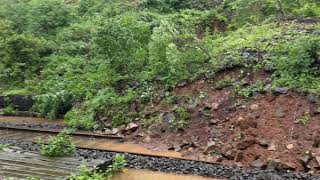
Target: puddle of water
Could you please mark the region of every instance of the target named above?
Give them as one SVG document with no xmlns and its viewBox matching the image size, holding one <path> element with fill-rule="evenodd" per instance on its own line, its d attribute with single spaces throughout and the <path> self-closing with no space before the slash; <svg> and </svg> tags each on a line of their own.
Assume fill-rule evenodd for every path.
<svg viewBox="0 0 320 180">
<path fill-rule="evenodd" d="M 99 139 L 91 139 L 88 141 L 83 141 L 83 139 L 75 138 L 73 138 L 73 142 L 79 147 L 92 148 L 96 149 L 113 151 L 120 152 L 124 152 L 140 154 L 156 156 L 169 157 L 182 158 L 182 156 L 180 153 L 173 151 L 156 151 L 150 150 L 138 144 L 126 143 L 127 142 L 121 143 L 113 140 Z"/>
<path fill-rule="evenodd" d="M 202 177 L 201 176 L 181 175 L 169 173 L 165 173 L 149 171 L 145 170 L 135 170 L 131 169 L 127 171 L 128 172 L 118 174 L 111 179 L 114 180 L 218 180 L 218 179 Z"/>
</svg>

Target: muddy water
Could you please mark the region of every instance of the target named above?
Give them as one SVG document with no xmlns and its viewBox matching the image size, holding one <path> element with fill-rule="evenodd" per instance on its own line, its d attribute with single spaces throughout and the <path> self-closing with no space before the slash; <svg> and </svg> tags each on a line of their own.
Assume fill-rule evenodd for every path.
<svg viewBox="0 0 320 180">
<path fill-rule="evenodd" d="M 173 151 L 154 151 L 147 148 L 141 145 L 125 142 L 119 142 L 115 140 L 99 139 L 92 139 L 84 140 L 84 138 L 80 138 L 74 137 L 73 139 L 73 143 L 77 145 L 76 146 L 80 147 L 97 149 L 101 150 L 105 150 L 119 152 L 126 152 L 131 153 L 148 155 L 166 157 L 182 158 L 182 156 L 180 153 Z"/>
<path fill-rule="evenodd" d="M 144 170 L 133 170 L 131 169 L 127 171 L 127 172 L 119 174 L 113 177 L 112 180 L 217 180 L 219 179 L 201 177 L 201 176 L 181 175 L 169 173 L 168 174 L 166 173 L 156 172 Z"/>
</svg>

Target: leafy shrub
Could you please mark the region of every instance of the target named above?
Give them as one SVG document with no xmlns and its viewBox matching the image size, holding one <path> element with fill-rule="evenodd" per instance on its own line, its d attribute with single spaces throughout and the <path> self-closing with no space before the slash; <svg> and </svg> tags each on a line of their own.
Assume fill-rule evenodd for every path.
<svg viewBox="0 0 320 180">
<path fill-rule="evenodd" d="M 47 145 L 45 144 L 41 138 L 39 138 L 37 143 L 38 143 L 40 154 L 44 156 L 53 157 L 57 157 L 73 155 L 75 152 L 75 145 L 72 144 L 70 135 L 71 131 L 69 130 L 65 130 L 61 132 L 55 137 L 52 137 L 48 139 Z"/>
<path fill-rule="evenodd" d="M 67 113 L 64 117 L 64 120 L 67 125 L 73 128 L 77 128 L 92 129 L 96 123 L 94 118 L 94 114 L 89 112 L 83 111 L 79 109 L 75 108 L 72 109 L 72 110 Z"/>
<path fill-rule="evenodd" d="M 90 171 L 86 166 L 82 166 L 81 165 L 80 170 L 78 175 L 74 175 L 69 179 L 72 180 L 107 180 L 111 179 L 114 174 L 121 171 L 124 168 L 125 164 L 125 157 L 122 155 L 117 154 L 114 158 L 113 161 L 113 162 L 109 167 L 108 165 L 107 170 L 104 171 L 100 170 L 96 170 Z"/>
<path fill-rule="evenodd" d="M 22 82 L 26 79 L 31 79 L 36 77 L 33 76 L 38 76 L 44 65 L 46 61 L 42 58 L 49 54 L 49 50 L 46 41 L 43 39 L 37 38 L 31 35 L 19 34 L 13 34 L 10 36 L 4 37 L 0 37 L 0 42 L 2 45 L 0 48 L 0 52 L 1 74 L 2 78 L 0 80 L 3 81 L 7 80 L 19 82 Z"/>
<path fill-rule="evenodd" d="M 186 109 L 182 107 L 177 108 L 175 111 L 174 111 L 176 115 L 174 119 L 170 122 L 169 121 L 170 127 L 171 129 L 175 131 L 182 130 L 186 128 L 187 124 L 187 119 L 189 115 Z"/>
<path fill-rule="evenodd" d="M 263 92 L 264 90 L 264 86 L 262 82 L 260 81 L 258 81 L 254 83 L 247 87 L 242 87 L 241 85 L 237 84 L 234 88 L 233 92 L 234 96 L 239 97 L 248 98 L 250 97 L 255 93 Z"/>
<path fill-rule="evenodd" d="M 302 116 L 297 119 L 297 123 L 302 124 L 300 125 L 305 125 L 309 122 L 311 117 L 310 116 L 309 112 L 305 112 Z"/>
<path fill-rule="evenodd" d="M 215 88 L 219 90 L 220 90 L 227 87 L 233 86 L 235 84 L 235 80 L 229 77 L 225 77 L 224 79 L 219 81 L 215 84 Z"/>
<path fill-rule="evenodd" d="M 16 108 L 12 105 L 10 105 L 6 107 L 2 110 L 2 113 L 5 115 L 14 115 L 16 111 Z"/>
<path fill-rule="evenodd" d="M 319 66 L 320 58 L 320 47 L 319 38 L 313 37 L 301 37 L 293 43 L 283 44 L 278 48 L 277 52 L 278 52 L 274 59 L 276 71 L 274 75 L 274 86 L 284 86 L 288 87 L 302 90 L 307 91 L 320 92 L 320 64 Z"/>
</svg>

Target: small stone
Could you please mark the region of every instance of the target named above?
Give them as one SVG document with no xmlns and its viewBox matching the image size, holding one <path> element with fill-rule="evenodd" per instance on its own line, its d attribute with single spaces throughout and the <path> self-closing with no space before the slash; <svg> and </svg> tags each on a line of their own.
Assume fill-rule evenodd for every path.
<svg viewBox="0 0 320 180">
<path fill-rule="evenodd" d="M 287 94 L 289 90 L 288 88 L 284 87 L 276 87 L 273 91 L 273 93 L 278 94 Z"/>
<path fill-rule="evenodd" d="M 160 115 L 160 119 L 162 122 L 169 123 L 173 122 L 175 120 L 175 116 L 174 113 L 161 113 Z"/>
<path fill-rule="evenodd" d="M 317 162 L 320 167 L 320 156 L 316 156 L 315 159 Z"/>
<path fill-rule="evenodd" d="M 250 107 L 250 109 L 254 111 L 254 110 L 258 110 L 259 106 L 256 104 L 252 104 Z"/>
<path fill-rule="evenodd" d="M 290 150 L 293 149 L 294 145 L 293 144 L 289 144 L 285 147 Z"/>
<path fill-rule="evenodd" d="M 212 102 L 211 107 L 213 110 L 217 110 L 219 108 L 219 104 L 217 103 L 213 103 Z"/>
<path fill-rule="evenodd" d="M 102 134 L 104 133 L 100 130 L 94 131 L 96 134 Z"/>
<path fill-rule="evenodd" d="M 270 151 L 275 151 L 276 149 L 276 145 L 273 143 L 271 143 L 268 148 L 267 150 Z"/>
<path fill-rule="evenodd" d="M 257 123 L 255 119 L 245 119 L 247 120 L 243 120 L 239 122 L 239 125 L 242 130 L 248 129 L 251 128 L 257 128 Z"/>
<path fill-rule="evenodd" d="M 209 125 L 214 125 L 218 124 L 220 120 L 216 119 L 212 119 L 211 121 L 210 119 Z"/>
<path fill-rule="evenodd" d="M 278 161 L 280 160 L 272 159 L 268 159 L 267 169 L 274 170 L 276 170 L 278 167 L 280 162 Z"/>
<path fill-rule="evenodd" d="M 284 118 L 286 116 L 286 112 L 280 107 L 281 108 L 277 108 L 275 112 L 275 116 L 280 118 Z"/>
<path fill-rule="evenodd" d="M 151 141 L 151 137 L 149 136 L 147 136 L 144 141 L 148 143 L 152 142 Z"/>
<path fill-rule="evenodd" d="M 236 155 L 236 150 L 232 149 L 229 150 L 224 154 L 226 158 L 230 160 L 234 160 L 237 154 Z"/>
<path fill-rule="evenodd" d="M 205 154 L 209 154 L 212 150 L 213 151 L 216 145 L 217 144 L 213 141 L 209 141 L 211 142 L 208 142 L 207 146 L 204 152 Z"/>
<path fill-rule="evenodd" d="M 125 130 L 128 131 L 134 131 L 140 126 L 138 124 L 134 123 L 130 123 L 126 126 Z"/>
<path fill-rule="evenodd" d="M 117 128 L 112 128 L 112 134 L 114 135 L 119 133 L 119 129 Z"/>
<path fill-rule="evenodd" d="M 267 147 L 269 146 L 269 142 L 265 139 L 261 138 L 257 138 L 256 141 L 256 143 L 262 146 Z"/>
<path fill-rule="evenodd" d="M 136 137 L 145 137 L 147 135 L 143 132 L 141 132 L 137 134 Z"/>
<path fill-rule="evenodd" d="M 262 156 L 256 160 L 250 163 L 252 164 L 249 164 L 253 167 L 260 168 L 261 169 L 265 169 L 267 166 L 267 160 L 263 157 Z"/>
</svg>

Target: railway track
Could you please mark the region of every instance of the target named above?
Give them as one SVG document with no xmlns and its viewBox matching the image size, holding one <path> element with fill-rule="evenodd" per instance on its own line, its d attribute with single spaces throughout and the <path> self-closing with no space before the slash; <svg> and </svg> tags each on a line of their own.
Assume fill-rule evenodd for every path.
<svg viewBox="0 0 320 180">
<path fill-rule="evenodd" d="M 165 172 L 199 175 L 209 177 L 223 179 L 280 179 L 277 177 L 284 177 L 281 179 L 293 179 L 320 180 L 320 176 L 313 176 L 303 173 L 292 173 L 272 171 L 263 171 L 255 169 L 245 169 L 237 167 L 231 167 L 220 164 L 192 159 L 184 158 L 179 153 L 171 151 L 152 151 L 139 145 L 127 143 L 123 142 L 123 137 L 119 136 L 113 136 L 81 131 L 73 132 L 72 141 L 76 146 L 77 148 L 76 156 L 85 158 L 86 159 L 101 159 L 105 162 L 109 162 L 116 153 L 125 153 L 128 164 L 128 168 L 147 169 Z M 46 140 L 51 136 L 61 132 L 63 128 L 58 129 L 40 128 L 38 126 L 26 127 L 29 125 L 14 123 L 0 123 L 0 144 L 7 144 L 31 151 L 37 150 L 37 146 L 35 143 L 38 137 Z M 100 167 L 104 167 L 103 163 Z"/>
</svg>

